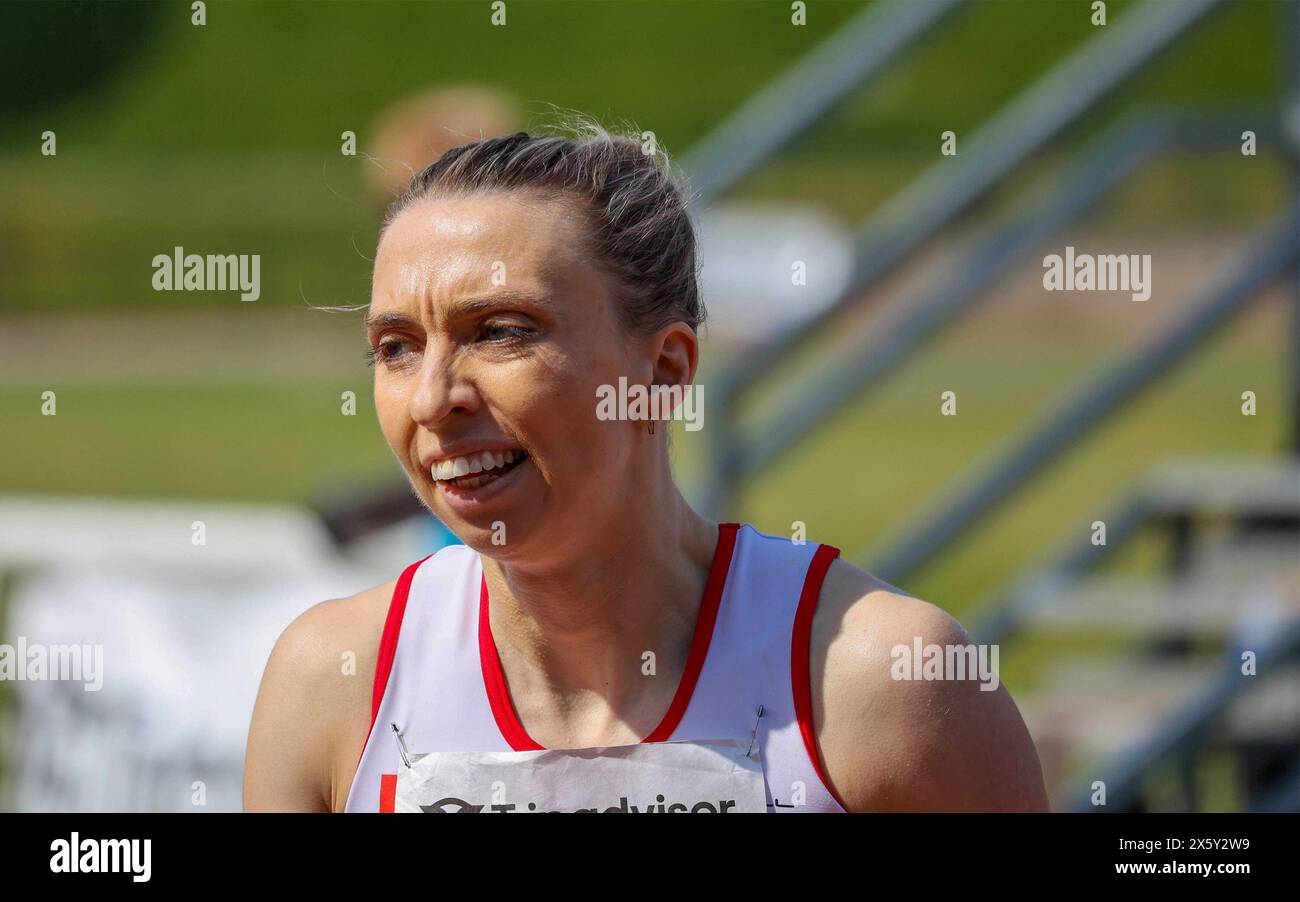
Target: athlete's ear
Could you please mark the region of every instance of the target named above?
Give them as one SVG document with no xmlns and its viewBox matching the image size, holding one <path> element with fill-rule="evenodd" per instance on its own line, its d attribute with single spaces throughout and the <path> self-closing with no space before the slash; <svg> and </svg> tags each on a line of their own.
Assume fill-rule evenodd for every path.
<svg viewBox="0 0 1300 902">
<path fill-rule="evenodd" d="M 651 382 L 655 385 L 668 386 L 678 385 L 686 388 L 693 383 L 698 364 L 698 338 L 694 330 L 682 322 L 676 322 L 662 328 L 651 337 L 650 349 L 653 373 Z"/>
</svg>

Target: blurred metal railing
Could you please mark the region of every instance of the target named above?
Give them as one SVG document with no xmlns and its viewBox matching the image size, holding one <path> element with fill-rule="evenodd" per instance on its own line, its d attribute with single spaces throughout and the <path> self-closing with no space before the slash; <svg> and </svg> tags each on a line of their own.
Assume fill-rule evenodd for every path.
<svg viewBox="0 0 1300 902">
<path fill-rule="evenodd" d="M 1277 277 L 1300 264 L 1300 201 L 1261 233 L 1247 242 L 1248 247 L 1226 266 L 1189 311 L 1117 363 L 1105 362 L 1094 377 L 1032 426 L 1027 437 L 986 465 L 981 473 L 941 498 L 880 556 L 872 571 L 893 583 L 920 566 L 1010 496 L 1091 429 L 1136 396 L 1228 322 Z"/>
<path fill-rule="evenodd" d="M 1126 84 L 1221 4 L 1220 0 L 1148 1 L 1075 51 L 963 142 L 962 156 L 934 164 L 859 225 L 854 270 L 846 288 L 830 306 L 795 329 L 758 347 L 719 379 L 703 505 L 712 517 L 732 516 L 735 497 L 747 478 L 770 464 L 902 364 L 919 347 L 971 307 L 1045 237 L 1084 215 L 1106 193 L 1151 156 L 1172 146 L 1206 138 L 1231 146 L 1245 128 L 1260 133 L 1260 122 L 1226 131 L 1221 124 L 1151 119 L 1122 122 L 1073 163 L 1059 193 L 1009 225 L 982 231 L 954 269 L 956 276 L 936 290 L 913 299 L 898 318 L 839 357 L 841 367 L 827 366 L 766 421 L 777 428 L 742 428 L 741 411 L 746 397 L 766 378 L 825 333 L 829 323 L 870 306 L 869 291 L 1055 139 Z M 1290 107 L 1283 110 L 1279 130 L 1296 172 L 1296 197 L 1286 211 L 1245 246 L 1177 320 L 1115 364 L 1109 364 L 1051 410 L 1024 437 L 983 467 L 970 484 L 960 485 L 905 530 L 869 569 L 897 584 L 1000 505 L 1081 438 L 1217 333 L 1272 281 L 1289 272 L 1300 289 L 1300 0 L 1286 0 L 1279 8 L 1290 71 Z M 1187 763 L 1214 720 L 1252 685 L 1229 660 L 1219 681 L 1113 765 L 1118 777 L 1108 781 L 1111 810 L 1136 804 L 1144 776 L 1158 760 L 1179 759 L 1187 780 Z M 980 642 L 997 642 L 1017 628 L 1031 606 L 1053 593 L 1039 572 L 1037 585 L 1025 583 L 980 626 Z M 1300 291 L 1294 304 L 1290 451 L 1300 451 Z M 1112 544 L 1132 535 L 1154 513 L 1149 498 L 1137 498 L 1108 522 Z M 1300 625 L 1292 623 L 1259 652 L 1261 666 L 1300 656 Z M 1049 572 L 1058 582 L 1095 564 L 1106 548 L 1090 546 L 1063 554 Z M 738 172 L 749 172 L 776 143 L 763 143 L 764 128 L 749 128 L 758 140 L 747 154 L 733 137 Z M 737 183 L 702 166 L 700 198 L 710 200 Z M 790 122 L 801 130 L 826 112 L 819 106 L 817 115 Z M 1295 786 L 1299 771 L 1269 786 Z M 1092 807 L 1085 798 L 1075 802 L 1075 809 Z"/>
<path fill-rule="evenodd" d="M 966 4 L 961 0 L 881 0 L 861 12 L 779 78 L 753 96 L 697 144 L 684 158 L 683 169 L 692 176 L 695 205 L 703 206 L 734 188 L 740 181 L 832 111 L 839 102 L 860 87 L 947 16 Z"/>
<path fill-rule="evenodd" d="M 974 607 L 983 618 L 969 630 L 978 644 L 1004 644 L 1044 605 L 1050 603 L 1067 586 L 1078 581 L 1086 572 L 1096 569 L 1142 529 L 1155 522 L 1163 522 L 1180 531 L 1193 516 L 1210 514 L 1246 523 L 1261 520 L 1300 522 L 1300 456 L 1287 461 L 1253 464 L 1244 476 L 1202 469 L 1180 479 L 1177 471 L 1167 471 L 1145 481 L 1135 493 L 1100 518 L 1106 525 L 1106 542 L 1101 545 L 1071 537 L 1047 561 L 1007 586 L 982 598 Z"/>
<path fill-rule="evenodd" d="M 1223 0 L 1186 0 L 1175 4 L 1149 0 L 1081 46 L 963 142 L 961 155 L 934 164 L 871 216 L 859 227 L 854 271 L 846 288 L 832 305 L 797 328 L 750 352 L 736 368 L 722 375 L 716 388 L 710 462 L 701 506 L 714 517 L 728 515 L 737 489 L 752 470 L 733 418 L 744 396 L 764 376 L 811 340 L 830 321 L 865 304 L 865 291 L 888 275 L 942 229 L 1015 172 L 1021 164 L 1110 96 L 1114 90 L 1138 74 Z M 716 195 L 702 183 L 703 197 Z"/>
<path fill-rule="evenodd" d="M 1245 125 L 1244 121 L 1156 116 L 1130 116 L 1109 130 L 1067 168 L 1037 208 L 1006 226 L 987 229 L 952 268 L 954 275 L 943 286 L 901 304 L 902 315 L 843 354 L 845 365 L 826 368 L 825 374 L 741 439 L 746 468 L 753 473 L 767 466 L 831 418 L 850 400 L 860 401 L 922 346 L 990 296 L 987 292 L 1047 238 L 1083 216 L 1146 161 L 1169 148 L 1236 141 Z"/>
<path fill-rule="evenodd" d="M 1133 810 L 1141 796 L 1143 784 L 1152 767 L 1162 761 L 1186 759 L 1233 702 L 1257 688 L 1252 677 L 1243 677 L 1237 648 L 1230 648 L 1224 657 L 1224 662 L 1218 678 L 1206 693 L 1198 697 L 1182 711 L 1176 713 L 1164 727 L 1156 732 L 1140 747 L 1122 758 L 1115 767 L 1115 775 L 1106 781 L 1106 804 L 1104 809 L 1093 804 L 1090 790 L 1081 791 L 1068 805 L 1068 810 L 1077 812 L 1107 810 L 1116 811 Z M 1292 621 L 1255 650 L 1258 673 L 1267 674 L 1279 669 L 1283 663 L 1300 660 L 1300 621 Z M 1299 803 L 1295 797 L 1285 801 L 1283 810 L 1294 811 Z"/>
<path fill-rule="evenodd" d="M 1144 482 L 1136 493 L 1100 520 L 1106 524 L 1106 541 L 1100 545 L 1076 536 L 1065 543 L 1048 564 L 1018 579 L 1010 588 L 987 596 L 977 607 L 985 618 L 970 630 L 976 643 L 1001 645 L 1024 628 L 1035 628 L 1035 616 L 1052 609 L 1087 607 L 1091 596 L 1069 598 L 1069 591 L 1145 527 L 1158 526 L 1170 532 L 1169 578 L 1180 578 L 1172 593 L 1182 605 L 1191 601 L 1184 588 L 1206 577 L 1204 568 L 1188 580 L 1191 534 L 1198 525 L 1235 523 L 1239 530 L 1231 536 L 1240 541 L 1271 534 L 1282 541 L 1267 548 L 1271 554 L 1294 550 L 1287 560 L 1300 563 L 1300 547 L 1293 538 L 1300 533 L 1300 457 L 1264 463 L 1252 459 L 1165 467 Z M 1300 661 L 1300 623 L 1293 601 L 1270 607 L 1267 620 L 1229 639 L 1210 680 L 1136 745 L 1089 769 L 1089 776 L 1070 789 L 1069 811 L 1131 811 L 1142 807 L 1146 776 L 1160 763 L 1174 763 L 1183 801 L 1190 803 L 1196 794 L 1192 763 L 1203 743 L 1210 742 L 1229 709 L 1247 694 L 1265 689 L 1267 680 L 1288 680 L 1285 665 Z M 1300 801 L 1300 796 L 1283 794 L 1296 784 L 1284 776 L 1268 786 L 1257 805 L 1291 811 Z M 1231 578 L 1240 596 L 1222 604 L 1225 624 L 1236 618 L 1235 631 L 1246 625 L 1240 618 L 1257 587 L 1242 584 L 1235 573 Z M 1240 654 L 1248 649 L 1256 654 L 1255 671 L 1248 675 L 1242 671 Z M 1094 804 L 1092 782 L 1104 776 L 1106 805 Z M 1144 637 L 1158 649 L 1169 636 L 1149 635 Z"/>
</svg>

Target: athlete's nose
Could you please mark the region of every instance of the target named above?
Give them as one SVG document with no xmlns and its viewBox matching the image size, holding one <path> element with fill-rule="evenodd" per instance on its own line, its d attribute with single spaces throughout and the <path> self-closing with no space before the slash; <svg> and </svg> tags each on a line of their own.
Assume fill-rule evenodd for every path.
<svg viewBox="0 0 1300 902">
<path fill-rule="evenodd" d="M 450 417 L 459 414 L 472 414 L 479 409 L 481 399 L 475 386 L 455 363 L 449 349 L 439 349 L 432 341 L 426 348 L 416 386 L 410 398 L 410 411 L 413 421 L 429 429 L 436 428 Z"/>
</svg>

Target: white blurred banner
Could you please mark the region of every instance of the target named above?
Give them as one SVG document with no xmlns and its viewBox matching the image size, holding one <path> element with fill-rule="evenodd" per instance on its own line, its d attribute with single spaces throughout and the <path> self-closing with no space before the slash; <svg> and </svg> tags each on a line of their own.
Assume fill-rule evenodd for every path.
<svg viewBox="0 0 1300 902">
<path fill-rule="evenodd" d="M 9 498 L 0 500 L 0 569 L 9 577 L 10 595 L 0 643 L 15 648 L 20 636 L 28 646 L 88 645 L 102 648 L 102 688 L 92 692 L 75 680 L 12 680 L 7 686 L 17 704 L 2 725 L 5 787 L 0 806 L 21 811 L 232 811 L 240 809 L 243 756 L 249 720 L 263 669 L 276 638 L 292 619 L 315 602 L 350 594 L 395 578 L 406 564 L 424 555 L 420 545 L 427 536 L 415 522 L 394 529 L 345 557 L 308 511 L 202 501 L 157 503 Z M 195 544 L 196 522 L 202 521 L 205 545 Z"/>
</svg>

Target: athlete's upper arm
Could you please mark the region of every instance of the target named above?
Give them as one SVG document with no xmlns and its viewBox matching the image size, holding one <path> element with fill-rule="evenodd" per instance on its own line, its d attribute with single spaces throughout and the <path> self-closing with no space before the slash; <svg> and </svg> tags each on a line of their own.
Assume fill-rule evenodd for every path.
<svg viewBox="0 0 1300 902">
<path fill-rule="evenodd" d="M 277 641 L 266 666 L 251 723 L 245 759 L 244 806 L 247 811 L 328 811 L 336 807 L 338 762 L 343 751 L 359 754 L 360 745 L 354 750 L 341 750 L 340 744 L 353 736 L 360 708 L 364 710 L 374 668 L 379 631 L 367 628 L 362 604 L 368 592 L 352 598 L 327 601 L 310 608 L 291 623 Z"/>
<path fill-rule="evenodd" d="M 968 672 L 963 680 L 946 670 L 942 679 L 903 679 L 916 674 L 911 659 L 919 641 L 924 663 L 926 646 L 967 649 L 972 641 L 960 624 L 943 610 L 905 594 L 839 560 L 828 572 L 814 620 L 811 659 L 814 721 L 829 780 L 850 810 L 897 811 L 1044 811 L 1049 809 L 1039 761 L 1031 738 L 1010 695 L 1000 681 Z"/>
</svg>

